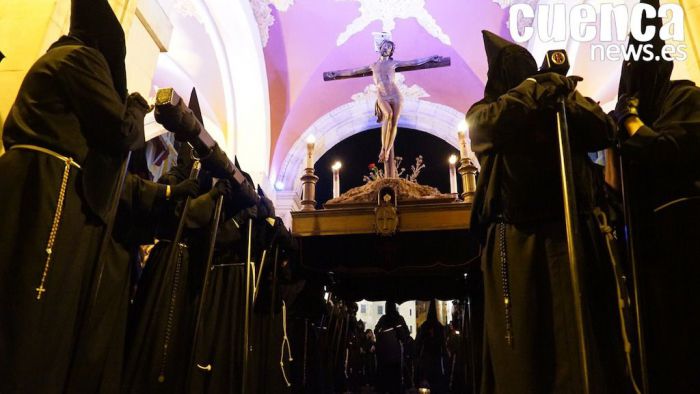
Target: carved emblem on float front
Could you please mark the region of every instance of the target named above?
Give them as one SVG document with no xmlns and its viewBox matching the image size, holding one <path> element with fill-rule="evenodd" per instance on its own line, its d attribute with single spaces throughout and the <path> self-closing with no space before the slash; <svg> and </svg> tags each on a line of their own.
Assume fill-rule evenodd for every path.
<svg viewBox="0 0 700 394">
<path fill-rule="evenodd" d="M 377 197 L 377 208 L 375 208 L 375 223 L 377 235 L 385 236 L 391 236 L 395 234 L 398 227 L 399 220 L 397 208 L 397 194 L 395 189 L 391 187 L 384 187 L 379 190 Z"/>
</svg>

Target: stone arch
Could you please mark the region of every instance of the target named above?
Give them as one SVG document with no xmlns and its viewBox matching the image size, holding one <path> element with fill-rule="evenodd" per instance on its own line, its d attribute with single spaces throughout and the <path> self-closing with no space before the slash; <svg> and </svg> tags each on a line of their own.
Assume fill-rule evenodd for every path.
<svg viewBox="0 0 700 394">
<path fill-rule="evenodd" d="M 316 140 L 314 157 L 317 159 L 341 141 L 353 135 L 378 126 L 374 112 L 374 100 L 360 100 L 341 105 L 319 118 L 298 137 L 285 157 L 276 180 L 284 185 L 283 190 L 299 191 L 301 187 L 300 177 L 303 172 L 306 153 L 306 138 L 310 135 L 314 135 Z M 399 122 L 399 126 L 423 131 L 442 139 L 458 149 L 457 126 L 464 118 L 464 113 L 460 112 L 449 106 L 422 100 L 406 100 Z"/>
</svg>

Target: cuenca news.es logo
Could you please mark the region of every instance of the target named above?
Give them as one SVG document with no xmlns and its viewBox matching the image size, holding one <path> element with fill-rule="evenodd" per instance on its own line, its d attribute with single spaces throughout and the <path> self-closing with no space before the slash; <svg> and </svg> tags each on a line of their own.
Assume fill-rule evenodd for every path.
<svg viewBox="0 0 700 394">
<path fill-rule="evenodd" d="M 569 37 L 578 42 L 590 42 L 590 56 L 592 61 L 601 60 L 619 61 L 636 60 L 650 61 L 654 60 L 683 61 L 687 59 L 686 47 L 684 43 L 684 10 L 679 4 L 662 4 L 657 11 L 652 5 L 640 3 L 630 8 L 623 4 L 600 4 L 598 9 L 590 4 L 578 4 L 567 10 L 566 4 L 539 4 L 536 10 L 529 4 L 514 4 L 510 7 L 509 26 L 511 36 L 516 42 L 523 43 L 529 41 L 535 33 L 542 42 L 564 42 Z M 657 35 L 656 26 L 643 26 L 642 22 L 647 21 L 644 25 L 651 25 L 651 19 L 659 17 L 664 21 L 658 33 L 662 40 L 680 42 L 680 44 L 665 44 L 659 53 L 655 53 L 650 41 Z M 626 45 L 628 33 L 640 44 L 634 45 Z"/>
</svg>

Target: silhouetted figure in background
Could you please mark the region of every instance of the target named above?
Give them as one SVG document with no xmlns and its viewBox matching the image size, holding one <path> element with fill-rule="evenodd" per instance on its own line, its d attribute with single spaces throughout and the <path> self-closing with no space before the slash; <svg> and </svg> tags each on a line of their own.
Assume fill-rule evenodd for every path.
<svg viewBox="0 0 700 394">
<path fill-rule="evenodd" d="M 431 300 L 426 321 L 419 327 L 416 342 L 416 356 L 418 360 L 418 388 L 425 387 L 430 388 L 432 394 L 440 394 L 447 393 L 447 374 L 448 370 L 445 327 L 438 320 L 435 300 Z"/>
<path fill-rule="evenodd" d="M 396 303 L 391 300 L 387 300 L 385 306 L 386 313 L 380 318 L 375 328 L 376 341 L 377 367 L 377 391 L 383 394 L 388 393 L 393 394 L 397 394 L 401 393 L 403 384 L 402 370 L 403 354 L 403 347 L 407 337 L 409 336 L 408 328 L 405 320 L 398 312 Z"/>
<path fill-rule="evenodd" d="M 375 385 L 375 381 L 377 365 L 376 356 L 375 339 L 373 331 L 370 329 L 365 329 L 361 344 L 361 351 L 363 359 L 363 367 L 365 379 L 364 384 L 367 385 Z"/>
</svg>

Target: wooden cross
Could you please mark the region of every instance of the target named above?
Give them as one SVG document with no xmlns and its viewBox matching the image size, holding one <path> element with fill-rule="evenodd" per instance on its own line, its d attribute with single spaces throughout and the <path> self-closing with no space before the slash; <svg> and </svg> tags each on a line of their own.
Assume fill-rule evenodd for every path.
<svg viewBox="0 0 700 394">
<path fill-rule="evenodd" d="M 377 88 L 377 99 L 375 111 L 378 116 L 377 121 L 382 123 L 381 139 L 382 148 L 379 154 L 379 161 L 384 163 L 384 173 L 386 178 L 394 178 L 398 177 L 395 160 L 394 143 L 398 127 L 398 122 L 402 107 L 402 99 L 400 89 L 395 83 L 395 73 L 399 72 L 450 66 L 450 58 L 437 55 L 404 61 L 393 60 L 394 42 L 386 40 L 380 46 L 380 56 L 378 60 L 369 65 L 357 68 L 323 72 L 323 81 L 328 81 L 369 76 L 373 77 L 374 84 Z"/>
<path fill-rule="evenodd" d="M 399 66 L 395 68 L 395 72 L 402 72 L 435 68 L 446 67 L 451 65 L 451 57 L 441 57 L 439 60 L 418 65 L 413 65 Z M 342 74 L 337 74 L 337 71 L 330 71 L 322 73 L 324 81 L 329 81 L 372 76 L 373 74 L 372 70 L 363 70 L 360 72 L 352 75 Z"/>
</svg>

